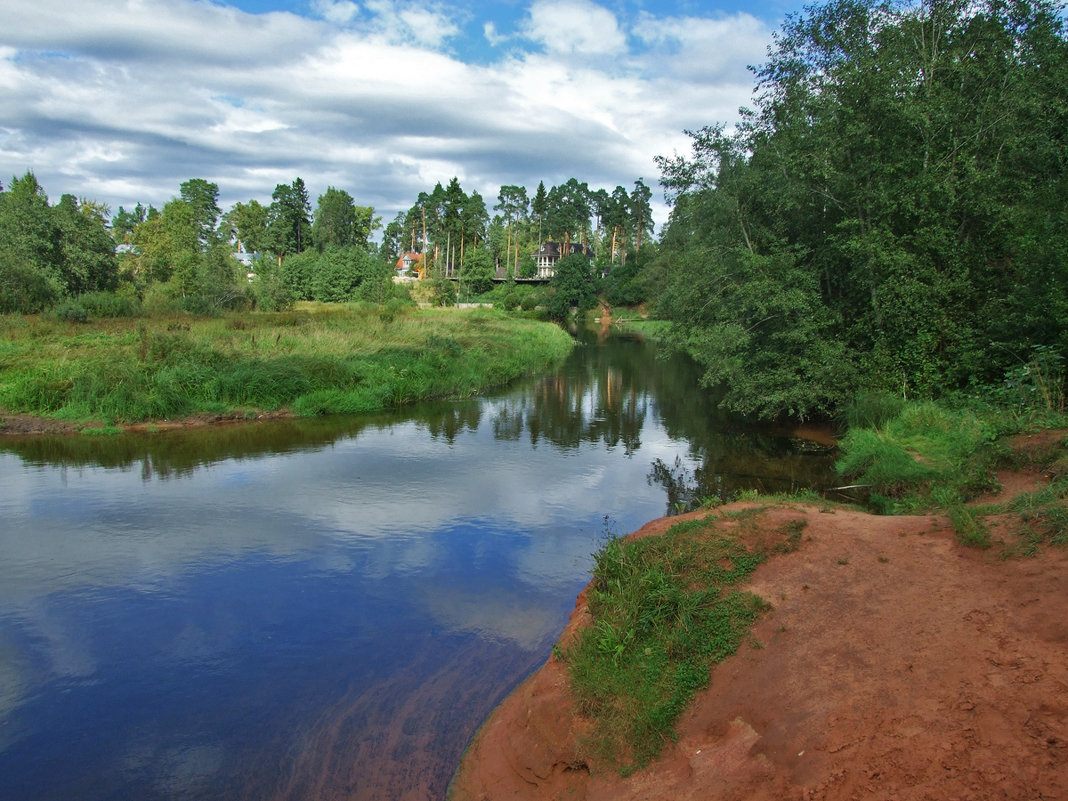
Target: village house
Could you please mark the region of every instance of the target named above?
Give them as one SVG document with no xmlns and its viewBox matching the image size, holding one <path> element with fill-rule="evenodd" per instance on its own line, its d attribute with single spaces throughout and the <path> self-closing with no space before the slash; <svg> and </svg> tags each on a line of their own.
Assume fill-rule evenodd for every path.
<svg viewBox="0 0 1068 801">
<path fill-rule="evenodd" d="M 407 280 L 418 279 L 423 277 L 422 270 L 423 265 L 422 254 L 411 252 L 403 254 L 396 262 L 395 267 L 398 279 Z"/>
<path fill-rule="evenodd" d="M 543 279 L 550 279 L 554 276 L 556 263 L 564 256 L 576 254 L 583 254 L 589 258 L 593 258 L 593 252 L 583 244 L 577 243 L 570 243 L 564 244 L 552 241 L 547 241 L 532 255 L 536 265 L 536 278 Z"/>
</svg>

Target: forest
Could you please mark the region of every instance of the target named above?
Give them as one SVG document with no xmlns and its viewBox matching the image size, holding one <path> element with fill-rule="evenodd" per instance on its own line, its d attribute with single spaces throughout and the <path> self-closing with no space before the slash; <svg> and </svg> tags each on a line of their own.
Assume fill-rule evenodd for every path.
<svg viewBox="0 0 1068 801">
<path fill-rule="evenodd" d="M 790 19 L 777 34 L 766 63 L 754 70 L 757 86 L 753 106 L 734 130 L 713 124 L 690 133 L 693 153 L 657 158 L 674 207 L 649 276 L 661 312 L 672 321 L 675 341 L 703 363 L 706 384 L 723 388 L 730 408 L 766 417 L 826 415 L 864 390 L 880 390 L 905 398 L 928 398 L 998 386 L 1025 367 L 1032 378 L 1062 374 L 1068 317 L 1068 53 L 1062 4 L 994 0 L 911 3 L 834 0 Z"/>
<path fill-rule="evenodd" d="M 276 186 L 269 205 L 250 199 L 222 212 L 217 185 L 201 177 L 188 180 L 164 207 L 109 208 L 68 194 L 53 206 L 31 171 L 0 188 L 0 313 L 52 313 L 67 320 L 137 308 L 211 314 L 232 309 L 282 310 L 301 300 L 383 302 L 411 294 L 391 281 L 400 255 L 418 253 L 434 302 L 490 295 L 506 308 L 518 306 L 518 293 L 493 281 L 528 278 L 535 269 L 530 255 L 544 242 L 581 243 L 590 257 L 565 258 L 539 302 L 556 318 L 600 300 L 610 306 L 638 306 L 671 323 L 669 339 L 703 365 L 704 383 L 722 393 L 723 404 L 736 412 L 766 418 L 827 418 L 863 393 L 880 392 L 911 399 L 997 393 L 1025 381 L 1033 392 L 1063 384 L 1063 357 L 1068 341 L 1068 45 L 1063 4 L 1038 0 L 993 0 L 908 3 L 891 0 L 831 0 L 789 17 L 754 73 L 755 95 L 734 126 L 715 121 L 689 133 L 692 152 L 654 157 L 672 213 L 658 235 L 653 228 L 650 187 L 640 178 L 630 188 L 594 189 L 574 178 L 553 187 L 502 186 L 494 204 L 453 179 L 418 195 L 412 206 L 387 224 L 345 190 L 329 187 L 314 207 L 302 179 Z"/>
</svg>

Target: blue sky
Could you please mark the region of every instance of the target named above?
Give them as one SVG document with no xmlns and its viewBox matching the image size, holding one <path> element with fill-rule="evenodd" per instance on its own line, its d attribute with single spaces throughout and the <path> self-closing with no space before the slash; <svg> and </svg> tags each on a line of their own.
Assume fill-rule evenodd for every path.
<svg viewBox="0 0 1068 801">
<path fill-rule="evenodd" d="M 330 185 L 348 191 L 361 205 L 373 205 L 386 221 L 413 203 L 417 194 L 457 175 L 467 192 L 478 190 L 491 205 L 501 184 L 550 185 L 575 177 L 596 187 L 630 186 L 639 176 L 655 188 L 658 176 L 652 157 L 687 149 L 683 130 L 736 119 L 737 108 L 749 102 L 753 82 L 746 66 L 760 62 L 785 13 L 801 9 L 801 2 L 525 0 L 459 3 L 436 0 L 32 0 L 0 1 L 0 182 L 33 169 L 54 203 L 65 192 L 117 206 L 167 202 L 186 178 L 199 177 L 218 183 L 224 208 L 239 200 L 269 201 L 274 186 L 302 176 L 314 199 Z"/>
</svg>

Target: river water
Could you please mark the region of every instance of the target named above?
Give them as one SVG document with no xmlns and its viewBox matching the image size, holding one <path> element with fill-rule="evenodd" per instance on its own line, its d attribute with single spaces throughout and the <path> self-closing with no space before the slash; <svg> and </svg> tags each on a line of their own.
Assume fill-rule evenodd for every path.
<svg viewBox="0 0 1068 801">
<path fill-rule="evenodd" d="M 589 573 L 590 555 L 607 534 L 625 532 L 707 496 L 729 497 L 739 489 L 826 488 L 833 480 L 831 456 L 783 433 L 742 426 L 723 417 L 697 385 L 693 364 L 681 357 L 657 358 L 654 347 L 636 338 L 590 336 L 557 373 L 470 401 L 432 404 L 360 419 L 318 419 L 113 437 L 0 439 L 0 797 L 25 801 L 63 799 L 439 799 L 469 737 L 496 703 L 545 659 Z"/>
</svg>

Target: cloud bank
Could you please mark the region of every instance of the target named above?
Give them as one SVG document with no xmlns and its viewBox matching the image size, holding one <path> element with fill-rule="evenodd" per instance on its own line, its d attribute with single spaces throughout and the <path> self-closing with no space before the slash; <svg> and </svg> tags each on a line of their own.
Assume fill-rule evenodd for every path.
<svg viewBox="0 0 1068 801">
<path fill-rule="evenodd" d="M 373 205 L 387 220 L 413 203 L 417 194 L 457 175 L 465 189 L 494 199 L 501 184 L 552 185 L 573 177 L 610 189 L 641 177 L 656 185 L 654 156 L 688 148 L 682 130 L 736 119 L 738 106 L 747 104 L 754 81 L 745 66 L 763 60 L 773 26 L 747 13 L 693 15 L 598 5 L 588 0 L 539 0 L 510 7 L 513 17 L 491 19 L 477 7 L 399 0 L 314 0 L 295 12 L 250 13 L 233 6 L 193 0 L 0 0 L 0 182 L 33 169 L 54 202 L 67 192 L 117 205 L 163 204 L 187 178 L 202 177 L 219 184 L 224 205 L 254 197 L 266 202 L 276 184 L 303 177 L 314 198 L 329 186 L 347 189 L 360 204 Z"/>
</svg>

